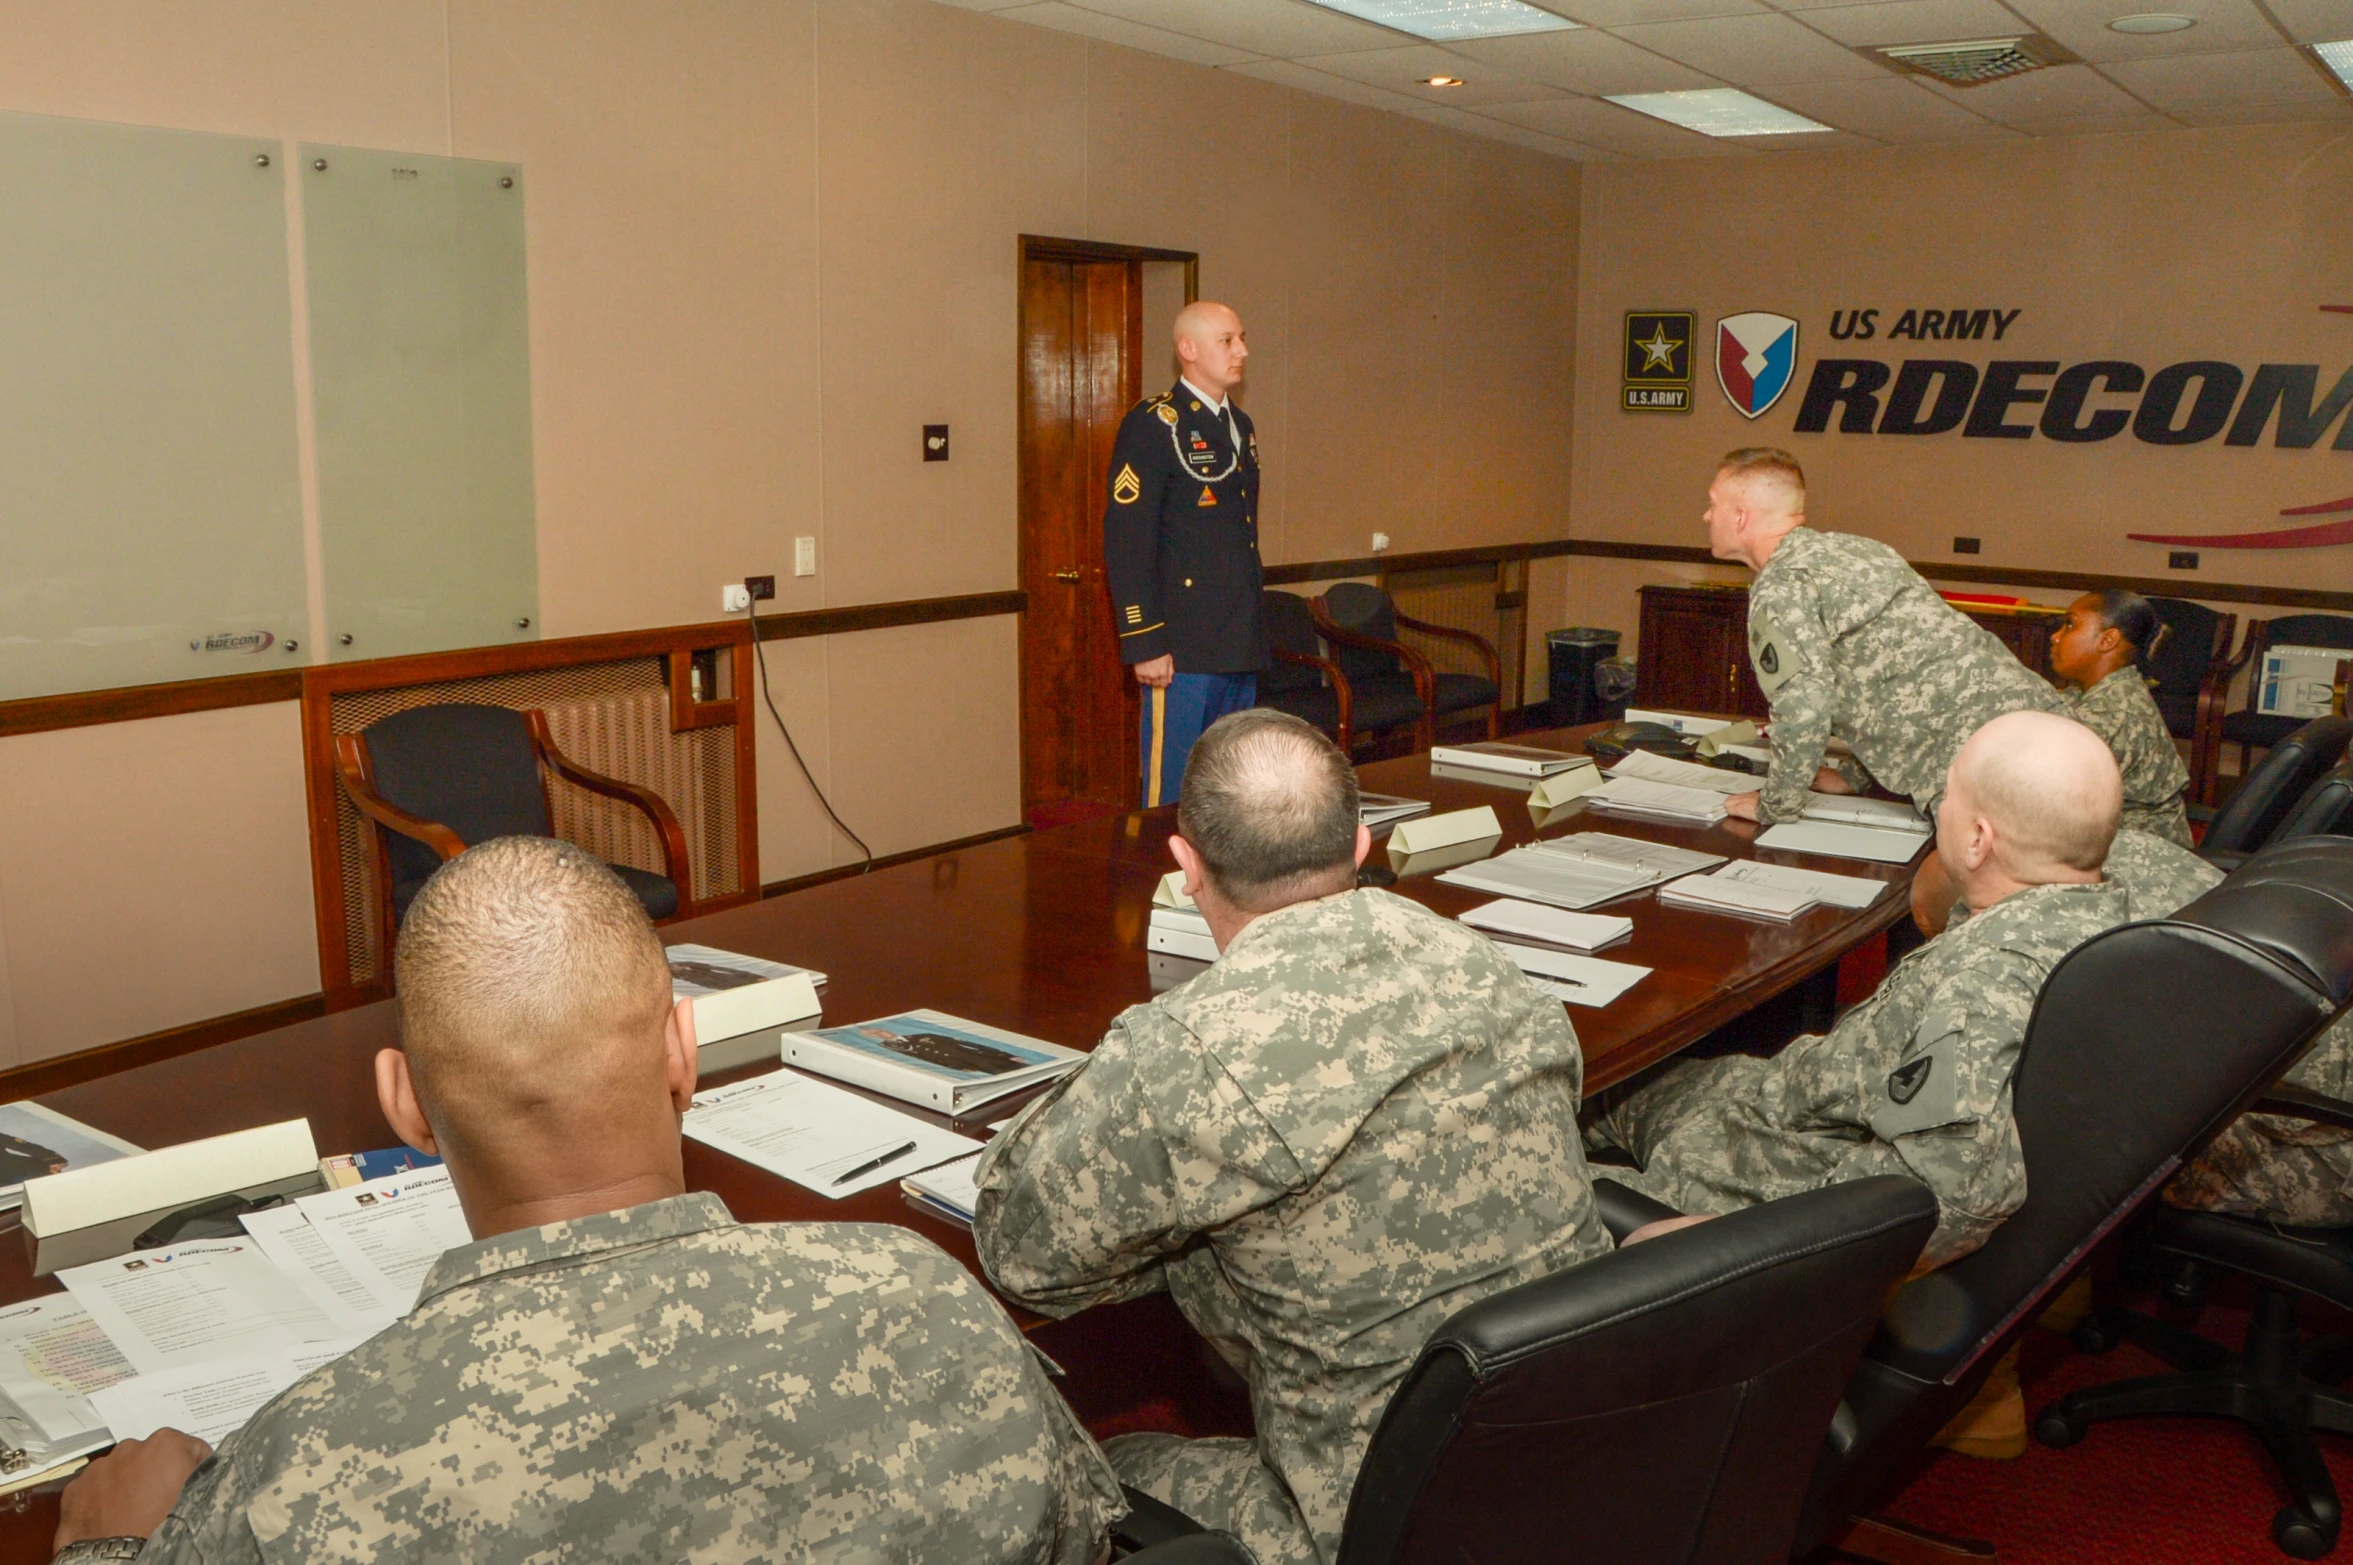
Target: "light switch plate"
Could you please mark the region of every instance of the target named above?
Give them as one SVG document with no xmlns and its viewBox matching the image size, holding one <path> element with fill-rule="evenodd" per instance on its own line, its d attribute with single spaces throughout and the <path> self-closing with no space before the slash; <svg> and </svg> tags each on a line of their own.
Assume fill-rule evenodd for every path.
<svg viewBox="0 0 2353 1565">
<path fill-rule="evenodd" d="M 816 538 L 809 536 L 801 536 L 794 539 L 794 573 L 796 577 L 806 577 L 816 575 Z"/>
</svg>

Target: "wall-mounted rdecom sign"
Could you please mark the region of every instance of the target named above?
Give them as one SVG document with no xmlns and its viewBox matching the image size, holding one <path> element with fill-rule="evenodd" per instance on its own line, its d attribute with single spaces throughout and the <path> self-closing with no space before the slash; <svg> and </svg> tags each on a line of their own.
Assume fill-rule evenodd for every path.
<svg viewBox="0 0 2353 1565">
<path fill-rule="evenodd" d="M 2353 453 L 2353 365 L 2324 385 L 2322 364 L 2195 359 L 2154 366 L 2117 358 L 2080 360 L 1996 357 L 1980 362 L 1922 354 L 1860 356 L 1843 346 L 1837 355 L 1815 359 L 1795 414 L 1794 433 L 1883 436 L 1934 436 L 2087 445 L 2127 438 L 2157 448 L 2220 444 L 2308 451 L 2326 439 L 2331 450 Z M 1984 308 L 1833 311 L 1828 335 L 1840 343 L 1988 341 L 2018 347 L 2023 309 Z M 2335 514 L 2343 519 L 2252 533 L 2217 535 L 2129 534 L 2139 541 L 2250 548 L 2293 548 L 2353 543 L 2353 497 L 2282 510 L 2283 518 Z M 2353 306 L 2323 305 L 2326 315 L 2353 315 Z"/>
</svg>

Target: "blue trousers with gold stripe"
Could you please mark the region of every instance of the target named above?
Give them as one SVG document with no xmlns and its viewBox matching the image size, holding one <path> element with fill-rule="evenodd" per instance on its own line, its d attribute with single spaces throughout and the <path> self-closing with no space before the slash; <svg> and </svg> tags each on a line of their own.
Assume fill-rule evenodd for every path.
<svg viewBox="0 0 2353 1565">
<path fill-rule="evenodd" d="M 1176 803 L 1189 751 L 1202 732 L 1219 718 L 1255 705 L 1256 673 L 1228 674 L 1176 673 L 1167 689 L 1144 688 L 1140 723 L 1142 802 L 1146 807 Z"/>
</svg>

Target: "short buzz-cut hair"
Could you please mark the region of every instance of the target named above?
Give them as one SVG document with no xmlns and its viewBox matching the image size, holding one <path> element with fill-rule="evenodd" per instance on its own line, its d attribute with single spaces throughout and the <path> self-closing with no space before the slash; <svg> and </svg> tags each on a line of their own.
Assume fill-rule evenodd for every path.
<svg viewBox="0 0 2353 1565">
<path fill-rule="evenodd" d="M 660 1035 L 672 994 L 665 952 L 639 900 L 602 861 L 576 845 L 540 837 L 515 836 L 484 841 L 441 866 L 419 891 L 401 923 L 394 962 L 402 1045 L 421 1090 L 445 1101 L 494 1081 L 524 1091 L 594 1080 L 613 1051 L 644 1045 Z"/>
<path fill-rule="evenodd" d="M 1727 452 L 1718 464 L 1717 475 L 1743 479 L 1764 478 L 1785 486 L 1801 500 L 1806 492 L 1806 480 L 1801 466 L 1795 457 L 1785 449 L 1766 447 L 1743 447 Z"/>
<path fill-rule="evenodd" d="M 1261 913 L 1353 886 L 1360 800 L 1355 772 L 1345 756 L 1321 733 L 1297 717 L 1273 709 L 1255 708 L 1229 715 L 1209 727 L 1191 749 L 1181 787 L 1177 829 L 1199 854 L 1208 879 L 1222 897 L 1244 911 Z"/>
</svg>

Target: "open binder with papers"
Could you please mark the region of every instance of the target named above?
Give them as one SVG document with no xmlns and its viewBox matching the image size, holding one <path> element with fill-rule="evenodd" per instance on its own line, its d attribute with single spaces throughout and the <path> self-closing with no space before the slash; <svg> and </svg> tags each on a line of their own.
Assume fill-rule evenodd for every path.
<svg viewBox="0 0 2353 1565">
<path fill-rule="evenodd" d="M 1722 857 L 1596 832 L 1585 832 L 1520 848 L 1479 863 L 1449 870 L 1437 877 L 1443 882 L 1508 898 L 1572 909 L 1589 908 L 1658 885 L 1672 878 L 1721 863 Z"/>
<path fill-rule="evenodd" d="M 864 1022 L 807 1032 L 787 1032 L 782 1039 L 782 1059 L 788 1064 L 953 1116 L 1073 1070 L 1085 1057 L 1077 1050 L 934 1011 L 916 1010 Z"/>
<path fill-rule="evenodd" d="M 1811 792 L 1800 820 L 1773 826 L 1757 838 L 1760 847 L 1895 864 L 1909 863 L 1930 842 L 1934 828 L 1907 805 L 1899 802 Z"/>
</svg>

